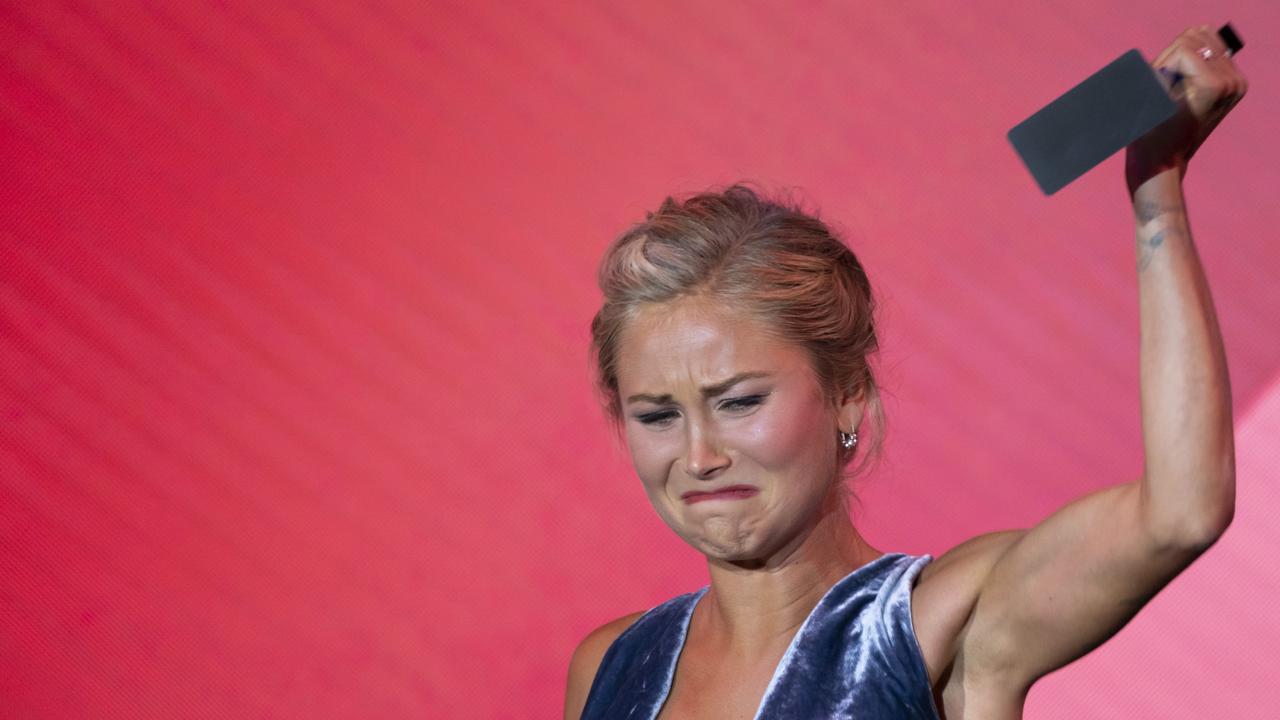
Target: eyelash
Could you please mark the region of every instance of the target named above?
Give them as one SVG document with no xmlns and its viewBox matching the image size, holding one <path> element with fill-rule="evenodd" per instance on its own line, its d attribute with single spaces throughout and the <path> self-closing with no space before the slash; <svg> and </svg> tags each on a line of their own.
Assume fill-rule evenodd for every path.
<svg viewBox="0 0 1280 720">
<path fill-rule="evenodd" d="M 740 409 L 747 409 L 758 406 L 763 402 L 765 395 L 761 394 L 730 399 L 721 404 L 721 408 Z M 675 411 L 662 411 L 660 412 L 637 416 L 638 421 L 646 425 L 666 425 L 668 420 L 673 419 Z"/>
</svg>

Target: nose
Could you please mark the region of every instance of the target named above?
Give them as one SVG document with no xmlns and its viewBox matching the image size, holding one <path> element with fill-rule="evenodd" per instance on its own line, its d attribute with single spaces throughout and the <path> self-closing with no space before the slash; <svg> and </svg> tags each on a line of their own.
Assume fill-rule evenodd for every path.
<svg viewBox="0 0 1280 720">
<path fill-rule="evenodd" d="M 686 471 L 691 477 L 701 480 L 715 478 L 723 469 L 728 467 L 731 462 L 715 436 L 708 433 L 705 428 L 695 427 L 691 422 L 689 432 L 685 462 Z"/>
</svg>

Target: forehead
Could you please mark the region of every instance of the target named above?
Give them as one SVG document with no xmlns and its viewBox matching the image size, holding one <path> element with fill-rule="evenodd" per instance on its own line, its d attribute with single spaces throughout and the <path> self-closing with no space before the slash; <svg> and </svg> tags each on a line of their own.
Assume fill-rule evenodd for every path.
<svg viewBox="0 0 1280 720">
<path fill-rule="evenodd" d="M 740 372 L 761 371 L 782 374 L 807 372 L 809 368 L 807 356 L 803 349 L 778 339 L 764 323 L 709 301 L 686 298 L 668 303 L 643 306 L 624 328 L 619 343 L 618 381 L 622 393 L 651 391 L 664 392 L 681 383 L 709 384 L 726 379 Z"/>
</svg>

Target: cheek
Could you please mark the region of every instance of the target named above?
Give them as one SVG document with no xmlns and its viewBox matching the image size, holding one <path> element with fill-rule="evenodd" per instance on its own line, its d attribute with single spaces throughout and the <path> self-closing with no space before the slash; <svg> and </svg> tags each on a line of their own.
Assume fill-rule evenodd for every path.
<svg viewBox="0 0 1280 720">
<path fill-rule="evenodd" d="M 629 429 L 626 434 L 627 443 L 633 465 L 639 477 L 647 488 L 661 485 L 667 477 L 667 470 L 672 460 L 671 439 L 662 434 L 650 432 L 643 429 Z"/>
<path fill-rule="evenodd" d="M 797 461 L 804 465 L 821 456 L 821 449 L 829 439 L 822 436 L 824 426 L 822 414 L 812 407 L 776 407 L 775 412 L 758 414 L 759 420 L 746 428 L 746 441 L 749 445 L 755 461 L 770 470 L 785 471 L 796 466 Z"/>
</svg>

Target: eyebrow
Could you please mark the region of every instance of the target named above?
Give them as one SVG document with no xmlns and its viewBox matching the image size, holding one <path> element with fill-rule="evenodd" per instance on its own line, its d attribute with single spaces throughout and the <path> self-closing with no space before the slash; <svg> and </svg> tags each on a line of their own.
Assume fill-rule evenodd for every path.
<svg viewBox="0 0 1280 720">
<path fill-rule="evenodd" d="M 772 373 L 757 371 L 750 371 L 737 374 L 723 381 L 702 387 L 701 392 L 702 396 L 708 398 L 715 397 L 722 394 L 738 383 L 748 379 L 769 377 Z M 664 404 L 672 402 L 673 396 L 669 394 L 656 395 L 641 393 L 629 396 L 627 400 L 627 404 L 639 401 L 646 401 L 656 404 Z"/>
</svg>

